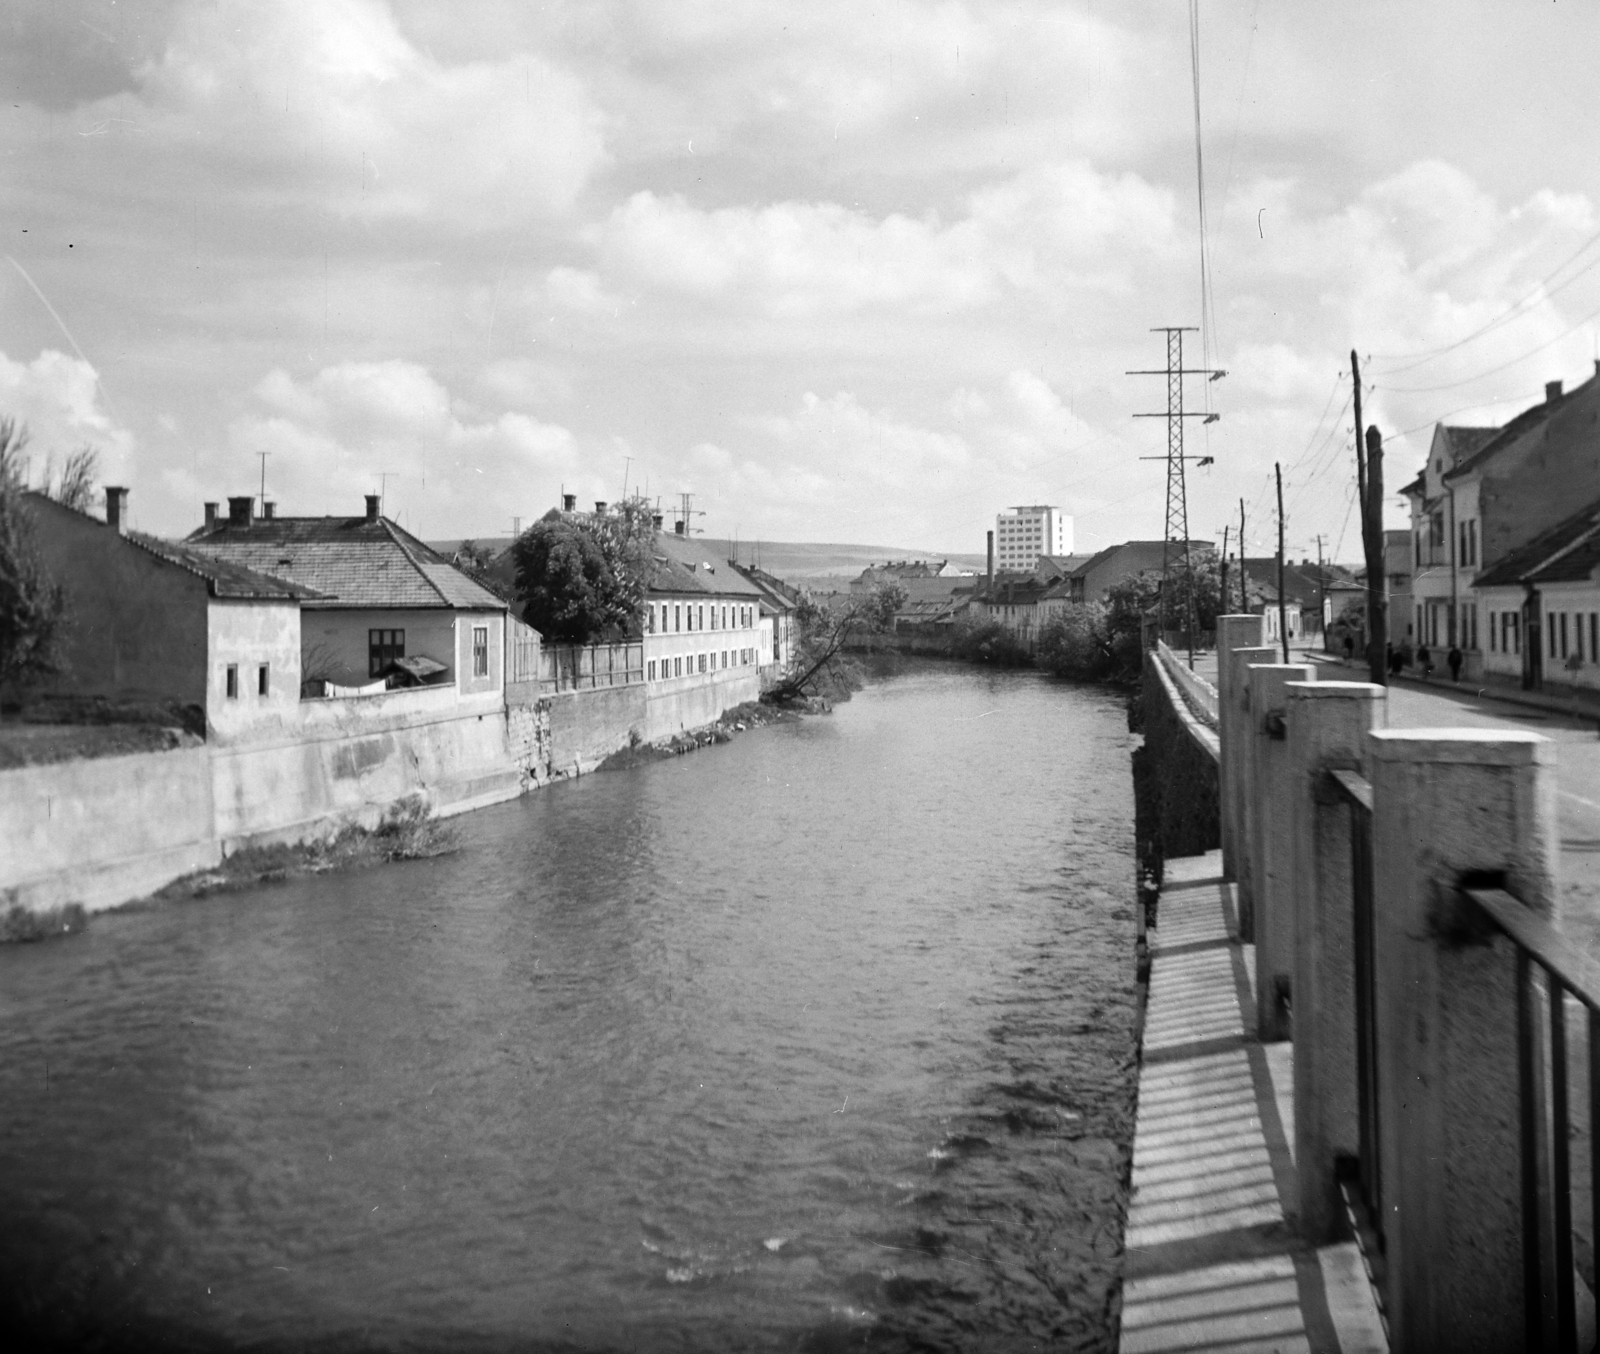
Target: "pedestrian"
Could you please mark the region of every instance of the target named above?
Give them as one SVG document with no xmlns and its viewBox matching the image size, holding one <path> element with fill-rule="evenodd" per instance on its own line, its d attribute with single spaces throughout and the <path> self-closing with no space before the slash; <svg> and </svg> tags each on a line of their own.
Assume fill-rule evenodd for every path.
<svg viewBox="0 0 1600 1354">
<path fill-rule="evenodd" d="M 1417 662 L 1424 680 L 1430 679 L 1432 670 L 1432 658 L 1429 650 L 1424 643 L 1417 649 Z"/>
<path fill-rule="evenodd" d="M 1352 635 L 1347 632 L 1344 637 L 1343 644 L 1346 663 L 1352 661 L 1354 649 L 1354 641 Z"/>
<path fill-rule="evenodd" d="M 1455 683 L 1459 682 L 1459 676 L 1463 661 L 1463 655 L 1458 645 L 1452 645 L 1447 656 L 1447 662 L 1450 670 L 1452 682 Z"/>
<path fill-rule="evenodd" d="M 1400 677 L 1404 662 L 1404 651 L 1391 643 L 1388 647 L 1388 666 L 1391 677 Z"/>
</svg>

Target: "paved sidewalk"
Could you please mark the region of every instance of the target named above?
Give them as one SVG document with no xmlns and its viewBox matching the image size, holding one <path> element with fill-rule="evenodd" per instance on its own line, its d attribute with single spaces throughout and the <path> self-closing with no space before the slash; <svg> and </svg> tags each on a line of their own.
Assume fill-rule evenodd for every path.
<svg viewBox="0 0 1600 1354">
<path fill-rule="evenodd" d="M 1221 880 L 1220 852 L 1169 862 L 1150 943 L 1152 957 L 1127 1227 L 1120 1348 L 1124 1354 L 1185 1350 L 1353 1354 L 1386 1350 L 1388 1344 L 1354 1243 L 1314 1249 L 1294 1234 L 1292 1209 L 1297 1193 L 1292 1155 L 1292 1045 L 1262 1045 L 1254 1038 L 1254 947 L 1238 942 L 1231 886 Z"/>
</svg>

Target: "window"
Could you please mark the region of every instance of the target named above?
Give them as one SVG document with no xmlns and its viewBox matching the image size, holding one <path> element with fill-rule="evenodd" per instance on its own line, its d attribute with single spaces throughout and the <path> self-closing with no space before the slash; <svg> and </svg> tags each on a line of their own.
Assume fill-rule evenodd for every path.
<svg viewBox="0 0 1600 1354">
<path fill-rule="evenodd" d="M 474 626 L 472 630 L 473 677 L 487 677 L 489 673 L 489 628 L 485 626 Z"/>
<path fill-rule="evenodd" d="M 1497 639 L 1496 628 L 1499 621 L 1499 614 L 1491 611 L 1489 614 L 1490 623 L 1489 628 L 1489 645 L 1491 653 L 1497 651 Z"/>
<path fill-rule="evenodd" d="M 705 628 L 705 608 L 702 603 L 698 609 L 698 628 L 703 631 Z"/>
<path fill-rule="evenodd" d="M 1546 628 L 1548 639 L 1548 657 L 1556 658 L 1557 636 L 1555 613 L 1551 612 L 1546 615 Z"/>
<path fill-rule="evenodd" d="M 262 664 L 258 666 L 257 679 L 257 695 L 263 697 L 269 695 L 269 664 Z"/>
<path fill-rule="evenodd" d="M 728 628 L 729 614 L 729 607 L 725 604 L 722 608 L 722 622 L 724 630 Z"/>
<path fill-rule="evenodd" d="M 226 665 L 225 680 L 226 698 L 231 699 L 238 699 L 238 666 L 234 664 Z"/>
<path fill-rule="evenodd" d="M 1590 612 L 1590 649 L 1591 661 L 1600 663 L 1600 613 Z"/>
<path fill-rule="evenodd" d="M 682 657 L 675 657 L 673 660 L 674 676 L 682 676 Z"/>
<path fill-rule="evenodd" d="M 647 678 L 650 682 L 656 680 L 657 670 L 657 660 L 650 660 L 648 664 L 648 671 Z"/>
<path fill-rule="evenodd" d="M 1564 659 L 1569 655 L 1568 613 L 1559 613 L 1560 649 L 1560 657 Z"/>
<path fill-rule="evenodd" d="M 722 668 L 727 669 L 730 665 L 730 652 L 725 649 L 722 653 Z"/>
<path fill-rule="evenodd" d="M 656 626 L 656 616 L 654 604 L 647 607 L 647 613 L 646 624 L 648 633 L 654 633 Z"/>
<path fill-rule="evenodd" d="M 681 631 L 681 608 L 678 604 L 673 606 L 673 629 L 675 633 Z"/>
<path fill-rule="evenodd" d="M 390 662 L 405 656 L 405 631 L 401 629 L 369 629 L 369 677 L 377 677 Z"/>
<path fill-rule="evenodd" d="M 702 673 L 706 672 L 707 668 L 707 656 L 702 652 L 698 657 L 698 671 Z"/>
</svg>

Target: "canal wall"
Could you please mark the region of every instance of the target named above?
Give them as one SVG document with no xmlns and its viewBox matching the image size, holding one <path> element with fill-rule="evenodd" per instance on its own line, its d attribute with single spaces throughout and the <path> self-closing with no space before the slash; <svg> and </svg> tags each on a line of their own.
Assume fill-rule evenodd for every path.
<svg viewBox="0 0 1600 1354">
<path fill-rule="evenodd" d="M 421 802 L 433 816 L 449 816 L 510 799 L 556 778 L 589 773 L 613 753 L 635 742 L 655 742 L 714 722 L 728 709 L 759 697 L 758 671 L 749 666 L 705 679 L 633 684 L 528 698 L 508 707 L 498 692 L 463 696 L 452 688 L 418 688 L 358 698 L 302 701 L 294 727 L 273 727 L 267 736 L 170 751 L 49 763 L 0 771 L 0 907 L 40 911 L 75 903 L 93 912 L 146 895 L 180 875 L 212 866 L 241 847 L 326 837 L 351 824 L 372 829 L 397 802 Z"/>
</svg>

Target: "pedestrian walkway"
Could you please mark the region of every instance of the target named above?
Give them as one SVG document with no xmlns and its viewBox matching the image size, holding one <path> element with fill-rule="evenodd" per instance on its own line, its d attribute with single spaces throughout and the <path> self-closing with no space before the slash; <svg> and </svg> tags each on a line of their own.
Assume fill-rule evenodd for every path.
<svg viewBox="0 0 1600 1354">
<path fill-rule="evenodd" d="M 1292 1153 L 1292 1045 L 1258 1043 L 1254 1036 L 1254 947 L 1239 943 L 1232 887 L 1221 879 L 1220 852 L 1167 862 L 1155 927 L 1149 932 L 1151 966 L 1127 1225 L 1120 1349 L 1125 1354 L 1186 1350 L 1352 1354 L 1388 1350 L 1383 1329 L 1355 1243 L 1314 1249 L 1294 1236 L 1291 1212 L 1297 1194 Z"/>
</svg>

